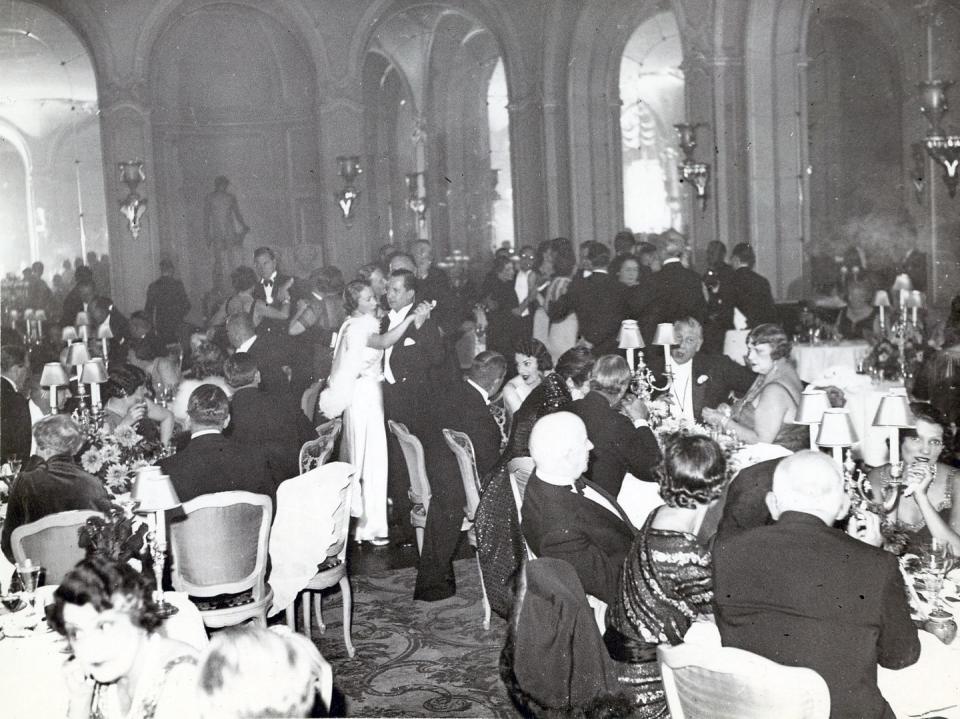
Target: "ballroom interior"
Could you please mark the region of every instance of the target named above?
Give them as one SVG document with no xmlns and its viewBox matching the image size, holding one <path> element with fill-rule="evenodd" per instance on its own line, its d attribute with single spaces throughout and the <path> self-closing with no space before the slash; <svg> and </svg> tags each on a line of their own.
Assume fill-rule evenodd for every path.
<svg viewBox="0 0 960 719">
<path fill-rule="evenodd" d="M 248 226 L 242 253 L 270 245 L 295 275 L 331 263 L 350 273 L 385 244 L 429 238 L 439 258 L 464 257 L 483 265 L 499 245 L 517 247 L 557 236 L 610 242 L 619 228 L 654 234 L 672 227 L 688 237 L 694 265 L 703 266 L 707 242 L 750 242 L 779 302 L 808 297 L 823 263 L 857 246 L 869 265 L 895 265 L 914 249 L 926 262 L 928 302 L 943 307 L 956 290 L 960 252 L 960 200 L 956 199 L 958 108 L 949 108 L 950 81 L 960 80 L 960 5 L 953 0 L 836 0 L 793 2 L 781 0 L 416 0 L 117 0 L 51 1 L 1 0 L 0 5 L 0 223 L 4 228 L 3 273 L 16 272 L 36 259 L 45 262 L 47 281 L 65 261 L 92 251 L 110 254 L 112 299 L 128 311 L 141 307 L 162 258 L 172 259 L 198 313 L 212 285 L 212 253 L 204 238 L 204 201 L 218 176 L 226 176 Z"/>
</svg>

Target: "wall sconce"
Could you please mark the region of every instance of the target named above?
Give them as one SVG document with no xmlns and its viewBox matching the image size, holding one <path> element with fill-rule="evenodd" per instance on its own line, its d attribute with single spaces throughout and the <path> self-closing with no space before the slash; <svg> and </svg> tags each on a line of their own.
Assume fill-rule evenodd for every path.
<svg viewBox="0 0 960 719">
<path fill-rule="evenodd" d="M 708 195 L 707 190 L 710 174 L 710 165 L 706 163 L 696 162 L 692 156 L 697 145 L 696 136 L 697 129 L 702 126 L 706 126 L 706 123 L 684 123 L 673 125 L 679 136 L 679 145 L 684 154 L 684 162 L 678 167 L 683 181 L 692 182 L 701 205 L 701 211 L 705 211 Z"/>
<path fill-rule="evenodd" d="M 119 162 L 120 179 L 128 188 L 128 194 L 120 203 L 120 210 L 127 221 L 129 229 L 133 238 L 137 239 L 141 228 L 140 221 L 146 210 L 147 200 L 137 192 L 138 185 L 146 179 L 143 170 L 144 161 L 136 160 Z"/>
<path fill-rule="evenodd" d="M 420 172 L 406 174 L 405 181 L 407 192 L 407 205 L 417 216 L 419 226 L 422 234 L 423 226 L 425 224 L 427 205 L 428 207 L 425 186 L 425 173 Z"/>
<path fill-rule="evenodd" d="M 960 134 L 947 134 L 941 126 L 941 121 L 949 106 L 946 94 L 947 89 L 955 83 L 943 79 L 919 83 L 921 105 L 920 110 L 928 122 L 930 129 L 923 142 L 928 155 L 937 163 L 943 167 L 944 173 L 943 178 L 951 198 L 955 197 L 960 176 Z"/>
<path fill-rule="evenodd" d="M 337 156 L 338 174 L 344 182 L 344 187 L 338 191 L 334 193 L 334 198 L 342 215 L 344 221 L 347 227 L 351 226 L 360 193 L 354 186 L 355 178 L 362 173 L 359 156 Z"/>
</svg>

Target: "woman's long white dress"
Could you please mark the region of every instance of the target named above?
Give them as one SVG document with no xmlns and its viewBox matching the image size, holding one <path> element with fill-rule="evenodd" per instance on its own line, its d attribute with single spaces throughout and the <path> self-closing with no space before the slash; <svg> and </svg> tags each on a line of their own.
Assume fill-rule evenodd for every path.
<svg viewBox="0 0 960 719">
<path fill-rule="evenodd" d="M 578 335 L 578 320 L 574 312 L 558 322 L 550 322 L 547 312 L 551 303 L 557 301 L 568 290 L 571 279 L 566 277 L 557 277 L 552 280 L 544 295 L 541 305 L 535 313 L 533 337 L 539 340 L 544 344 L 551 356 L 555 365 L 560 356 L 576 344 Z"/>
<path fill-rule="evenodd" d="M 387 443 L 381 383 L 383 351 L 368 347 L 367 342 L 370 335 L 379 333 L 379 324 L 373 316 L 365 316 L 347 318 L 340 329 L 334 351 L 334 359 L 328 386 L 320 396 L 319 408 L 328 418 L 343 415 L 340 459 L 355 466 L 360 487 L 355 486 L 352 514 L 359 518 L 355 538 L 359 541 L 388 536 L 387 509 L 387 478 L 388 474 Z"/>
</svg>

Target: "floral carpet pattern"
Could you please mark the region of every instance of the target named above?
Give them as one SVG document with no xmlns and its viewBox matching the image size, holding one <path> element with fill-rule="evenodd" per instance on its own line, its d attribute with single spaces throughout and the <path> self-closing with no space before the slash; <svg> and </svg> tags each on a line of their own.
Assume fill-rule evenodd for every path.
<svg viewBox="0 0 960 719">
<path fill-rule="evenodd" d="M 323 612 L 327 627 L 322 635 L 313 624 L 313 638 L 333 667 L 335 687 L 344 695 L 347 716 L 474 717 L 517 717 L 499 677 L 497 666 L 506 631 L 506 623 L 494 614 L 489 632 L 482 628 L 483 611 L 476 560 L 465 559 L 455 562 L 457 596 L 436 603 L 412 600 L 416 569 L 410 568 L 377 572 L 351 578 L 354 605 L 352 638 L 357 652 L 353 660 L 346 656 L 342 632 L 342 607 L 339 592 L 324 597 Z"/>
</svg>

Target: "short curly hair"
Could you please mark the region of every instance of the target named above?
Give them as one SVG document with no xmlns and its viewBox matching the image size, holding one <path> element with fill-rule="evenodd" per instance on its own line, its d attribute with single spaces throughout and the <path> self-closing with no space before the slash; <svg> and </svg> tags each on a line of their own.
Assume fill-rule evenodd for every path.
<svg viewBox="0 0 960 719">
<path fill-rule="evenodd" d="M 558 359 L 555 371 L 565 380 L 569 379 L 578 387 L 582 385 L 589 379 L 595 363 L 596 358 L 591 349 L 584 346 L 575 346 L 561 355 Z"/>
<path fill-rule="evenodd" d="M 54 593 L 54 602 L 48 614 L 48 621 L 52 628 L 60 634 L 66 636 L 66 628 L 63 617 L 63 609 L 66 604 L 81 606 L 90 605 L 98 612 L 112 609 L 118 596 L 128 601 L 132 608 L 130 615 L 132 623 L 150 633 L 160 626 L 163 620 L 152 598 L 152 587 L 142 575 L 124 562 L 95 557 L 82 560 L 66 575 Z"/>
<path fill-rule="evenodd" d="M 910 411 L 917 421 L 921 420 L 941 427 L 943 432 L 943 448 L 937 460 L 942 461 L 950 457 L 954 437 L 950 420 L 943 412 L 933 405 L 927 402 L 911 402 L 909 405 Z M 908 428 L 901 428 L 898 433 L 899 443 L 903 443 L 904 439 L 918 436 L 916 425 Z"/>
<path fill-rule="evenodd" d="M 553 362 L 550 354 L 542 342 L 534 338 L 519 341 L 514 346 L 514 353 L 537 359 L 537 367 L 540 372 L 547 372 L 553 368 Z"/>
<path fill-rule="evenodd" d="M 595 364 L 590 376 L 592 390 L 615 396 L 620 395 L 629 388 L 631 377 L 629 367 L 624 357 L 620 355 L 608 354 L 599 358 Z"/>
<path fill-rule="evenodd" d="M 359 306 L 359 299 L 364 289 L 369 289 L 369 284 L 361 280 L 354 280 L 349 283 L 343 291 L 343 305 L 344 309 L 348 315 L 356 311 Z"/>
<path fill-rule="evenodd" d="M 127 364 L 117 364 L 111 363 L 108 375 L 108 381 L 104 384 L 104 399 L 129 397 L 141 386 L 147 386 L 148 377 L 144 371 L 135 365 Z"/>
<path fill-rule="evenodd" d="M 792 349 L 792 342 L 787 334 L 781 326 L 773 323 L 760 324 L 751 330 L 747 338 L 747 345 L 769 344 L 771 348 L 771 359 L 775 360 L 790 356 Z"/>
<path fill-rule="evenodd" d="M 715 441 L 706 436 L 674 434 L 667 436 L 664 446 L 663 459 L 655 470 L 660 488 L 660 496 L 668 506 L 694 510 L 699 505 L 706 505 L 720 497 L 725 485 L 727 465 L 722 449 Z"/>
</svg>

